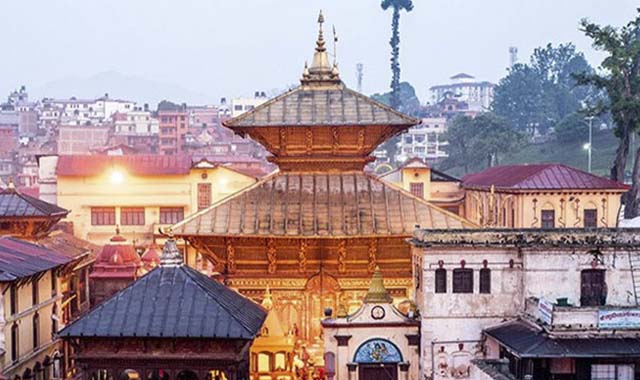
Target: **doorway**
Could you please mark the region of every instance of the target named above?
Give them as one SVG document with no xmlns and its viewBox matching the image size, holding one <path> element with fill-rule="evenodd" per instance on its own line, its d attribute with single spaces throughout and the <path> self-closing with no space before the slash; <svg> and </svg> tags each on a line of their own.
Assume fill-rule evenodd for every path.
<svg viewBox="0 0 640 380">
<path fill-rule="evenodd" d="M 377 364 L 359 364 L 359 379 L 374 380 L 397 380 L 398 376 L 397 377 L 398 371 L 396 363 L 379 363 Z"/>
</svg>

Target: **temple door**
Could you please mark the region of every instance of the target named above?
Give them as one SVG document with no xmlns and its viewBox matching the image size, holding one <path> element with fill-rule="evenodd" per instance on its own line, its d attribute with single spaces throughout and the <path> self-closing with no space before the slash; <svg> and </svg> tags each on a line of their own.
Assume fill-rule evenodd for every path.
<svg viewBox="0 0 640 380">
<path fill-rule="evenodd" d="M 379 364 L 375 364 L 359 365 L 359 379 L 374 380 L 397 380 L 397 364 L 385 364 L 381 363 Z"/>
<path fill-rule="evenodd" d="M 322 329 L 321 322 L 324 317 L 324 310 L 331 307 L 335 314 L 337 307 L 337 302 L 340 291 L 340 286 L 335 278 L 322 272 L 309 278 L 305 287 L 307 299 L 305 322 L 305 337 L 308 342 L 312 343 L 317 340 L 322 340 Z"/>
</svg>

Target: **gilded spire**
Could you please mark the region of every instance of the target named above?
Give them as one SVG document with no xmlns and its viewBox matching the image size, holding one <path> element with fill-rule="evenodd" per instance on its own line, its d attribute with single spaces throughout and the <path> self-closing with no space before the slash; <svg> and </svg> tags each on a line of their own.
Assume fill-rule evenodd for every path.
<svg viewBox="0 0 640 380">
<path fill-rule="evenodd" d="M 311 85 L 309 84 L 324 85 L 332 85 L 341 83 L 336 66 L 330 63 L 329 56 L 325 45 L 325 41 L 323 33 L 323 29 L 324 17 L 321 10 L 317 19 L 318 25 L 318 34 L 313 59 L 309 67 L 305 66 L 302 78 L 302 84 Z"/>
<path fill-rule="evenodd" d="M 260 304 L 268 311 L 272 310 L 273 306 L 273 301 L 272 296 L 269 285 L 267 285 L 262 303 Z"/>
<path fill-rule="evenodd" d="M 368 293 L 365 297 L 364 303 L 392 303 L 392 297 L 388 292 L 384 285 L 383 278 L 380 270 L 377 265 L 372 277 Z"/>
</svg>

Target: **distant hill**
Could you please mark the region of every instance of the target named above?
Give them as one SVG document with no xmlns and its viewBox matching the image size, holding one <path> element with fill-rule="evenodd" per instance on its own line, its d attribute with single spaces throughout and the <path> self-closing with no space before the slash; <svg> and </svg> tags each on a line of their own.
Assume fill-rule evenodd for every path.
<svg viewBox="0 0 640 380">
<path fill-rule="evenodd" d="M 111 98 L 118 98 L 136 101 L 140 104 L 148 103 L 153 109 L 163 98 L 179 103 L 198 104 L 213 103 L 219 100 L 191 90 L 176 84 L 150 80 L 113 71 L 107 71 L 88 77 L 69 77 L 56 80 L 30 90 L 30 94 L 33 99 L 38 99 L 43 97 L 68 98 L 74 96 L 78 98 L 96 98 L 108 93 Z"/>
</svg>

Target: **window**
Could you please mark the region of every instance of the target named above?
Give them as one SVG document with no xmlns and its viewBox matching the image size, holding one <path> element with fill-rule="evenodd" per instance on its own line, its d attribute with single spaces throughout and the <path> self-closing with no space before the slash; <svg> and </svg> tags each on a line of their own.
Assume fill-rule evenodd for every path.
<svg viewBox="0 0 640 380">
<path fill-rule="evenodd" d="M 39 287 L 38 280 L 37 278 L 32 280 L 32 304 L 35 305 L 39 304 Z"/>
<path fill-rule="evenodd" d="M 58 331 L 58 322 L 59 318 L 58 313 L 58 307 L 56 303 L 54 303 L 52 309 L 51 322 L 52 320 L 52 333 L 57 333 Z"/>
<path fill-rule="evenodd" d="M 242 105 L 234 105 L 234 110 L 237 111 L 242 111 L 243 108 Z"/>
<path fill-rule="evenodd" d="M 36 312 L 33 316 L 32 324 L 33 340 L 33 347 L 35 351 L 39 346 L 39 332 L 40 334 L 39 325 L 39 314 Z"/>
<path fill-rule="evenodd" d="M 438 268 L 435 272 L 435 293 L 446 293 L 447 291 L 447 273 L 446 269 L 442 268 Z"/>
<path fill-rule="evenodd" d="M 12 316 L 18 312 L 18 302 L 17 289 L 16 285 L 11 285 L 10 290 L 10 310 Z"/>
<path fill-rule="evenodd" d="M 184 207 L 160 207 L 160 221 L 159 219 L 160 224 L 174 224 L 179 222 L 184 219 Z"/>
<path fill-rule="evenodd" d="M 120 223 L 123 225 L 145 225 L 145 209 L 138 207 L 121 207 Z"/>
<path fill-rule="evenodd" d="M 11 328 L 11 359 L 13 363 L 17 362 L 18 361 L 19 351 L 19 334 L 18 327 L 17 323 L 14 322 Z"/>
<path fill-rule="evenodd" d="M 91 207 L 91 221 L 92 225 L 115 225 L 115 219 L 116 221 L 115 212 L 115 207 Z"/>
<path fill-rule="evenodd" d="M 488 268 L 482 268 L 479 272 L 479 293 L 484 294 L 490 294 L 491 292 L 491 270 Z"/>
<path fill-rule="evenodd" d="M 555 226 L 555 214 L 554 210 L 542 210 L 541 213 L 541 227 L 544 228 L 554 228 Z"/>
<path fill-rule="evenodd" d="M 411 135 L 407 135 L 406 137 L 405 135 L 405 143 L 411 144 L 413 141 L 413 137 Z"/>
<path fill-rule="evenodd" d="M 591 380 L 634 380 L 635 369 L 633 364 L 591 364 Z"/>
<path fill-rule="evenodd" d="M 473 270 L 464 268 L 453 269 L 453 293 L 473 293 Z"/>
<path fill-rule="evenodd" d="M 53 271 L 51 273 L 51 293 L 52 297 L 56 295 L 57 293 L 57 279 Z"/>
<path fill-rule="evenodd" d="M 584 225 L 585 228 L 597 228 L 597 209 L 585 209 L 583 213 L 583 217 Z"/>
<path fill-rule="evenodd" d="M 418 134 L 414 135 L 415 142 L 419 143 L 423 143 L 425 140 L 425 135 L 423 134 Z"/>
<path fill-rule="evenodd" d="M 198 209 L 199 211 L 209 207 L 211 204 L 211 183 L 198 183 Z"/>
<path fill-rule="evenodd" d="M 601 306 L 606 304 L 607 287 L 605 281 L 605 270 L 595 269 L 589 269 L 581 271 L 581 299 L 580 297 L 581 306 Z"/>
<path fill-rule="evenodd" d="M 424 198 L 424 184 L 420 182 L 411 182 L 410 185 L 410 192 L 415 196 L 420 198 Z"/>
</svg>

